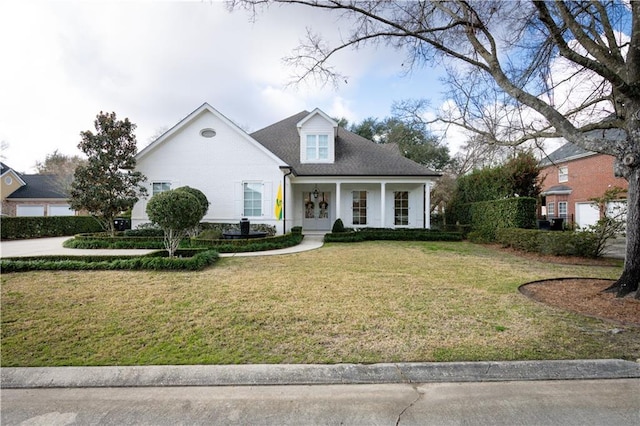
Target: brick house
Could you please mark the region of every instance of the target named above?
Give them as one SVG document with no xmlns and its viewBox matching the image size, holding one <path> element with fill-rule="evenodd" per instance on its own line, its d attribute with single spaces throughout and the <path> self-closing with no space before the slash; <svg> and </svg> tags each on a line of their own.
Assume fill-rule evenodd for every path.
<svg viewBox="0 0 640 426">
<path fill-rule="evenodd" d="M 4 163 L 0 163 L 1 195 L 2 200 L 1 213 L 5 216 L 73 216 L 77 213 L 69 207 L 68 194 L 61 190 L 54 177 L 50 175 L 24 174 L 18 173 Z"/>
<path fill-rule="evenodd" d="M 570 226 L 574 224 L 578 227 L 583 227 L 594 224 L 598 221 L 603 213 L 593 206 L 590 199 L 602 196 L 606 190 L 617 187 L 627 190 L 629 184 L 624 178 L 614 177 L 614 157 L 586 150 L 570 143 L 566 143 L 541 161 L 540 165 L 542 169 L 540 175 L 543 179 L 542 188 L 542 205 L 541 214 L 549 219 L 563 218 Z M 607 209 L 613 209 L 626 203 L 625 198 L 611 202 Z"/>
</svg>

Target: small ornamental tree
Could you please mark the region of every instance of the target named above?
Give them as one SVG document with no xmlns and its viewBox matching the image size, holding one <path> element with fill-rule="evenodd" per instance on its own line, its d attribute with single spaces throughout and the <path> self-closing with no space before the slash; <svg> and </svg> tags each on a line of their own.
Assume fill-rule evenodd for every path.
<svg viewBox="0 0 640 426">
<path fill-rule="evenodd" d="M 136 140 L 134 133 L 136 126 L 127 119 L 118 120 L 115 113 L 107 113 L 99 112 L 94 123 L 96 133 L 89 131 L 81 132 L 81 141 L 77 147 L 87 156 L 87 163 L 76 167 L 70 193 L 70 207 L 76 210 L 86 210 L 100 222 L 103 228 L 115 235 L 114 219 L 122 212 L 131 209 L 141 196 L 147 195 L 146 189 L 142 184 L 147 178 L 139 172 L 134 171 L 136 163 L 135 156 L 137 151 Z"/>
<path fill-rule="evenodd" d="M 174 189 L 177 191 L 184 191 L 196 197 L 201 208 L 201 216 L 200 220 L 205 216 L 209 208 L 210 203 L 203 192 L 195 188 L 192 188 L 188 186 L 185 186 Z M 187 230 L 187 234 L 192 237 L 196 237 L 199 231 L 197 223 L 194 227 Z"/>
<path fill-rule="evenodd" d="M 202 206 L 197 197 L 187 191 L 170 190 L 154 195 L 148 203 L 146 210 L 149 219 L 163 229 L 164 233 L 164 244 L 169 254 L 169 257 L 173 257 L 182 239 L 187 235 L 187 231 L 195 227 L 203 216 L 202 211 Z"/>
</svg>

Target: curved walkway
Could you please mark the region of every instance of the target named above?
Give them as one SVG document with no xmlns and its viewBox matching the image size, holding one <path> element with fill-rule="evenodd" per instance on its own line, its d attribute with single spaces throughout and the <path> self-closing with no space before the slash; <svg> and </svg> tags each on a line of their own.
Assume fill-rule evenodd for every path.
<svg viewBox="0 0 640 426">
<path fill-rule="evenodd" d="M 72 237 L 56 237 L 54 238 L 48 238 L 8 241 L 4 241 L 0 242 L 0 257 L 20 257 L 54 255 L 142 255 L 158 250 L 138 249 L 69 249 L 63 247 L 63 242 Z M 223 257 L 261 256 L 272 255 L 278 255 L 296 253 L 317 249 L 323 245 L 323 235 L 306 235 L 300 244 L 289 248 L 257 252 L 235 253 L 224 253 L 219 256 Z"/>
</svg>

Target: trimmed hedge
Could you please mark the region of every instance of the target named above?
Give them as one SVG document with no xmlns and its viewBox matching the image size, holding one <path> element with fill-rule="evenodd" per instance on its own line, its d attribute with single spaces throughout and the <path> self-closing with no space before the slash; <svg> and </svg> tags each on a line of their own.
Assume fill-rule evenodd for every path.
<svg viewBox="0 0 640 426">
<path fill-rule="evenodd" d="M 496 242 L 500 243 L 503 247 L 510 247 L 519 250 L 549 255 L 564 256 L 598 257 L 598 237 L 593 233 L 584 231 L 580 232 L 563 232 L 529 229 L 498 229 L 496 232 Z"/>
<path fill-rule="evenodd" d="M 60 216 L 38 217 L 5 217 L 0 220 L 1 224 L 0 239 L 5 240 L 50 237 L 69 236 L 81 233 L 89 233 L 98 232 L 102 230 L 101 226 L 96 219 L 90 216 Z"/>
<path fill-rule="evenodd" d="M 333 233 L 326 234 L 324 238 L 324 242 L 356 242 L 381 240 L 404 241 L 462 241 L 462 234 L 454 232 L 447 232 L 433 231 L 425 229 L 402 229 L 396 230 L 392 229 L 370 228 L 364 228 L 358 231 Z"/>
<path fill-rule="evenodd" d="M 304 235 L 296 233 L 292 233 L 278 236 L 255 239 L 218 239 L 212 240 L 197 238 L 192 238 L 191 241 L 192 246 L 205 247 L 211 247 L 221 253 L 251 252 L 271 250 L 285 248 L 297 245 L 302 241 Z"/>
<path fill-rule="evenodd" d="M 184 251 L 178 250 L 174 258 L 167 257 L 166 249 L 143 256 L 50 256 L 15 258 L 2 259 L 0 263 L 0 269 L 2 273 L 31 271 L 38 270 L 188 270 L 193 271 L 202 269 L 216 262 L 219 256 L 216 251 L 208 249 L 188 250 Z"/>
<path fill-rule="evenodd" d="M 469 234 L 469 240 L 476 242 L 490 242 L 495 241 L 496 235 L 496 230 L 502 228 L 518 228 L 531 229 L 536 227 L 536 199 L 527 197 L 518 197 L 500 200 L 472 203 L 469 210 L 471 218 L 472 230 Z"/>
</svg>

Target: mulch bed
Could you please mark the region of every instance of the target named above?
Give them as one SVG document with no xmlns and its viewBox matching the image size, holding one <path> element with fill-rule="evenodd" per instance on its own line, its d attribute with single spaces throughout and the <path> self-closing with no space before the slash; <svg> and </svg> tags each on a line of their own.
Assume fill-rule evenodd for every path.
<svg viewBox="0 0 640 426">
<path fill-rule="evenodd" d="M 621 324 L 639 326 L 640 322 L 640 299 L 635 299 L 635 291 L 623 298 L 616 298 L 614 293 L 603 293 L 604 290 L 613 284 L 613 280 L 594 278 L 560 278 L 533 282 L 520 287 L 521 293 L 535 300 L 551 306 L 588 316 L 616 322 Z M 622 260 L 609 258 L 585 258 L 569 256 L 557 256 L 532 253 L 502 247 L 498 245 L 491 245 L 494 249 L 529 259 L 549 263 L 597 266 L 617 266 L 621 265 Z"/>
<path fill-rule="evenodd" d="M 521 293 L 533 299 L 551 306 L 578 313 L 587 316 L 613 321 L 627 325 L 640 325 L 640 300 L 635 299 L 635 292 L 630 294 L 623 298 L 617 298 L 611 293 L 603 293 L 603 290 L 610 286 L 614 281 L 605 279 L 589 278 L 564 278 L 533 282 L 520 287 Z"/>
</svg>

